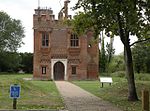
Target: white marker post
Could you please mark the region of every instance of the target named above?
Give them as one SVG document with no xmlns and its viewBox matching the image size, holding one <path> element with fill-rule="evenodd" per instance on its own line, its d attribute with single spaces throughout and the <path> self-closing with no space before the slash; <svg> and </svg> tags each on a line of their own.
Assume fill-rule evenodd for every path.
<svg viewBox="0 0 150 111">
<path fill-rule="evenodd" d="M 11 85 L 10 88 L 10 98 L 14 99 L 13 100 L 13 109 L 16 109 L 17 107 L 17 98 L 20 98 L 20 89 L 21 89 L 20 85 L 14 84 L 15 85 Z"/>
</svg>

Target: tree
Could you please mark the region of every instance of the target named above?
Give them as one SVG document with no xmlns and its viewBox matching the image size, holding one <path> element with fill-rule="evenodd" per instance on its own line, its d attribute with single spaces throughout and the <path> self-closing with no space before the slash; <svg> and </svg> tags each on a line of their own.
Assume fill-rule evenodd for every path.
<svg viewBox="0 0 150 111">
<path fill-rule="evenodd" d="M 125 69 L 124 60 L 123 54 L 119 54 L 121 55 L 114 55 L 111 61 L 107 67 L 108 67 L 108 72 L 110 73 L 119 72 L 117 71 L 121 72 L 119 71 L 124 72 Z"/>
<path fill-rule="evenodd" d="M 150 45 L 148 43 L 142 42 L 144 43 L 139 43 L 135 45 L 132 49 L 133 55 L 134 68 L 137 73 L 143 72 L 148 73 L 150 72 L 150 57 L 149 59 L 150 51 Z"/>
<path fill-rule="evenodd" d="M 99 65 L 100 71 L 101 72 L 108 72 L 109 68 L 108 70 L 108 67 L 112 59 L 114 52 L 115 54 L 115 49 L 113 47 L 113 42 L 114 38 L 112 37 L 110 37 L 110 43 L 107 42 L 106 47 L 105 44 L 105 40 L 104 33 L 103 30 L 100 34 L 100 45 L 101 43 L 99 58 L 100 56 L 99 61 L 99 63 L 100 67 Z"/>
<path fill-rule="evenodd" d="M 138 100 L 135 84 L 134 78 L 134 74 L 132 56 L 130 40 L 131 35 L 137 36 L 139 39 L 143 39 L 147 37 L 148 37 L 147 33 L 150 28 L 150 4 L 149 0 L 79 0 L 74 8 L 74 9 L 83 8 L 84 12 L 82 15 L 82 17 L 84 13 L 85 16 L 89 15 L 87 19 L 92 21 L 92 26 L 90 21 L 90 27 L 85 27 L 88 28 L 92 27 L 94 29 L 96 36 L 98 31 L 105 30 L 107 34 L 111 31 L 112 35 L 120 36 L 120 38 L 124 46 L 124 51 L 126 71 L 126 75 L 128 83 L 128 100 L 130 101 L 134 101 Z M 78 27 L 82 28 L 84 26 L 80 27 L 82 25 L 89 24 L 84 22 L 85 24 L 80 23 Z M 80 14 L 76 15 L 80 17 Z M 73 20 L 76 21 L 76 20 L 77 17 Z M 77 23 L 76 22 L 72 22 L 75 23 Z"/>
<path fill-rule="evenodd" d="M 15 52 L 18 50 L 16 49 L 22 46 L 20 45 L 24 42 L 22 42 L 22 38 L 24 37 L 24 28 L 23 28 L 20 20 L 12 19 L 7 13 L 3 12 L 0 11 L 0 52 L 4 51 L 8 51 Z"/>
<path fill-rule="evenodd" d="M 21 68 L 24 72 L 28 73 L 32 73 L 33 69 L 33 54 L 31 53 L 24 52 L 26 53 L 20 53 L 20 60 L 21 58 L 20 66 L 21 64 L 20 70 Z"/>
<path fill-rule="evenodd" d="M 106 50 L 108 57 L 107 56 L 108 60 L 108 64 L 111 62 L 112 58 L 113 54 L 114 56 L 115 50 L 113 47 L 114 37 L 110 37 L 110 43 L 108 43 L 106 44 L 107 52 Z"/>
<path fill-rule="evenodd" d="M 16 52 L 1 52 L 0 55 L 0 72 L 17 72 L 20 66 L 20 62 L 21 60 L 18 53 Z"/>
<path fill-rule="evenodd" d="M 100 72 L 105 72 L 106 70 L 107 61 L 105 48 L 104 38 L 105 40 L 104 35 L 102 31 L 101 36 L 101 40 L 102 38 L 101 43 L 101 47 L 99 57 L 101 58 L 99 58 Z"/>
<path fill-rule="evenodd" d="M 26 53 L 9 52 L 2 52 L 0 55 L 0 72 L 19 72 L 17 71 L 22 70 L 27 73 L 32 73 L 33 69 L 33 55 L 32 53 L 28 53 L 24 52 Z"/>
</svg>

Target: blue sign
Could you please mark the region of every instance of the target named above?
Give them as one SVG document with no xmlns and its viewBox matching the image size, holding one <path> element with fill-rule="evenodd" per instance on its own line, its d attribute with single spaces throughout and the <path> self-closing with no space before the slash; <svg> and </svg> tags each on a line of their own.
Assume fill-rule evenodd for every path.
<svg viewBox="0 0 150 111">
<path fill-rule="evenodd" d="M 14 99 L 19 98 L 20 98 L 20 89 L 21 89 L 20 85 L 11 85 L 10 88 L 10 97 L 12 98 L 16 98 Z"/>
</svg>

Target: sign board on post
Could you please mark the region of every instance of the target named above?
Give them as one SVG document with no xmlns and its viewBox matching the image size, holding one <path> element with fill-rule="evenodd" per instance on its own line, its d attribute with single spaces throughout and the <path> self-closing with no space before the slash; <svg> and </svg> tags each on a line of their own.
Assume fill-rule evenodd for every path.
<svg viewBox="0 0 150 111">
<path fill-rule="evenodd" d="M 20 98 L 20 88 L 21 90 L 20 85 L 14 84 L 15 85 L 11 85 L 10 88 L 10 97 L 13 98 L 13 109 L 16 109 L 17 107 L 17 98 Z"/>
<path fill-rule="evenodd" d="M 20 98 L 20 88 L 21 90 L 20 85 L 11 85 L 10 88 L 10 97 L 12 98 L 16 98 L 14 99 Z"/>
</svg>

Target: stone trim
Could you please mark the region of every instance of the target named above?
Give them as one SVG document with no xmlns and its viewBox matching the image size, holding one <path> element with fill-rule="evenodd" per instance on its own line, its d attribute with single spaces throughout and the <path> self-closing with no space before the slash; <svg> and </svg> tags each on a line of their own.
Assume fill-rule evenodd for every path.
<svg viewBox="0 0 150 111">
<path fill-rule="evenodd" d="M 62 62 L 64 65 L 65 69 L 64 74 L 65 72 L 64 76 L 64 80 L 67 80 L 67 61 L 69 60 L 65 59 L 51 59 L 51 79 L 54 80 L 54 67 L 55 63 L 60 62 Z"/>
</svg>

